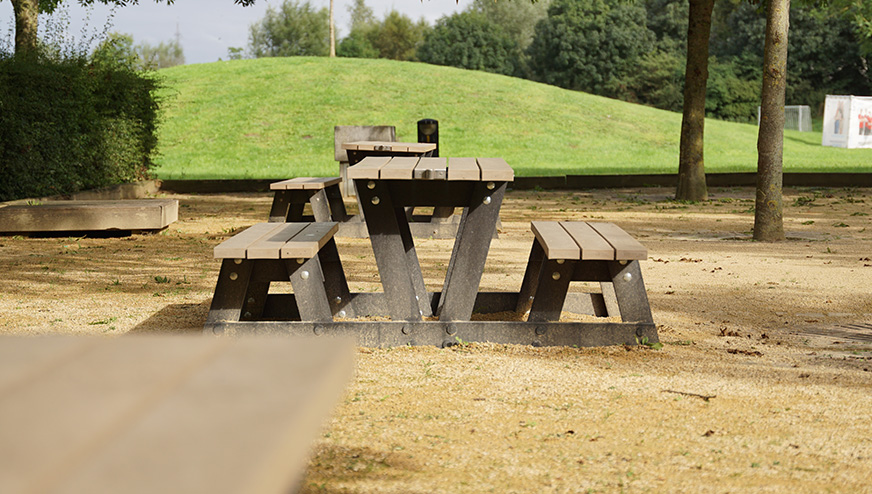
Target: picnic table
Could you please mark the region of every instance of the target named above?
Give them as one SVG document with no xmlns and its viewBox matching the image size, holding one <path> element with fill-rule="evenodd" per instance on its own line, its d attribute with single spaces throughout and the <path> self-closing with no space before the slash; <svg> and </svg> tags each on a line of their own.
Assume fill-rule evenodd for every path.
<svg viewBox="0 0 872 494">
<path fill-rule="evenodd" d="M 647 258 L 647 250 L 619 227 L 610 223 L 564 221 L 532 222 L 534 240 L 520 290 L 482 293 L 479 289 L 503 198 L 515 172 L 503 159 L 393 156 L 368 156 L 348 169 L 348 177 L 354 181 L 383 291 L 356 293 L 349 290 L 333 235 L 341 229 L 336 222 L 292 223 L 260 223 L 215 247 L 215 256 L 223 262 L 205 331 L 214 333 L 245 334 L 337 335 L 354 337 L 360 346 L 436 345 L 449 346 L 463 340 L 540 345 L 587 346 L 654 343 L 658 340 L 638 262 Z M 414 207 L 463 208 L 441 290 L 427 291 L 416 250 L 409 212 Z M 570 292 L 570 282 L 600 282 L 601 292 Z M 270 289 L 270 283 L 291 282 L 293 293 Z M 563 311 L 595 319 L 561 319 Z"/>
<path fill-rule="evenodd" d="M 345 149 L 349 159 L 349 166 L 353 166 L 368 156 L 388 156 L 425 157 L 430 156 L 437 147 L 435 143 L 396 142 L 386 141 L 354 141 L 341 144 L 344 151 Z"/>
</svg>

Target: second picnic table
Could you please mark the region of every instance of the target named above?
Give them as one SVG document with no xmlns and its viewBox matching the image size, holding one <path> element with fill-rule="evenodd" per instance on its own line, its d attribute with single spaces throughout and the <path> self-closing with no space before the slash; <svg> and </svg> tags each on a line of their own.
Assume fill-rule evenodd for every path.
<svg viewBox="0 0 872 494">
<path fill-rule="evenodd" d="M 420 321 L 423 317 L 436 316 L 442 321 L 466 321 L 470 320 L 492 237 L 507 184 L 515 178 L 512 168 L 501 158 L 433 158 L 369 156 L 348 169 L 348 177 L 355 182 L 383 287 L 388 315 L 395 320 Z M 445 279 L 434 314 L 430 295 L 426 290 L 409 225 L 406 207 L 425 207 L 446 208 L 462 207 L 463 211 Z"/>
</svg>

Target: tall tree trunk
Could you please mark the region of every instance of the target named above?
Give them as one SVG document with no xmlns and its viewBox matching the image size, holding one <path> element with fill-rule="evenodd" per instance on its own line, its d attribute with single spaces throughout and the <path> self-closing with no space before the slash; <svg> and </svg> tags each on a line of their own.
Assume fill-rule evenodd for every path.
<svg viewBox="0 0 872 494">
<path fill-rule="evenodd" d="M 708 73 L 709 41 L 714 0 L 690 0 L 683 112 L 680 142 L 679 172 L 676 200 L 707 201 L 707 192 L 704 165 L 704 137 L 705 103 Z"/>
<path fill-rule="evenodd" d="M 37 48 L 38 32 L 38 0 L 12 0 L 13 9 L 15 20 L 15 53 L 19 55 L 26 55 L 35 53 Z"/>
<path fill-rule="evenodd" d="M 783 228 L 782 168 L 784 115 L 790 0 L 768 0 L 767 13 L 761 110 L 761 120 L 757 140 L 758 162 L 754 232 L 753 239 L 761 241 L 776 241 L 785 239 Z"/>
<path fill-rule="evenodd" d="M 335 34 L 334 11 L 334 0 L 330 0 L 329 7 L 329 41 L 330 45 L 329 52 L 329 57 L 336 57 L 335 40 Z"/>
</svg>

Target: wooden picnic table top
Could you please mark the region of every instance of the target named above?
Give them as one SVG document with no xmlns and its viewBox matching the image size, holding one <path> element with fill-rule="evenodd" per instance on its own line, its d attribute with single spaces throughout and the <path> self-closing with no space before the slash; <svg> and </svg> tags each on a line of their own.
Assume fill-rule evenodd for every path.
<svg viewBox="0 0 872 494">
<path fill-rule="evenodd" d="M 354 349 L 352 341 L 293 338 L 209 338 L 201 336 L 150 336 L 109 338 L 55 337 L 33 338 L 0 337 L 0 492 L 231 493 L 285 493 L 296 489 L 313 440 L 353 372 Z"/>
<path fill-rule="evenodd" d="M 342 148 L 346 150 L 375 151 L 401 152 L 416 153 L 424 153 L 435 150 L 437 146 L 433 143 L 394 142 L 392 141 L 355 141 L 351 142 L 346 142 L 342 144 Z"/>
<path fill-rule="evenodd" d="M 513 169 L 502 158 L 456 158 L 434 157 L 427 158 L 409 157 L 387 157 L 371 156 L 365 158 L 348 169 L 348 179 L 391 180 L 437 180 L 460 181 L 511 181 L 515 178 Z"/>
</svg>

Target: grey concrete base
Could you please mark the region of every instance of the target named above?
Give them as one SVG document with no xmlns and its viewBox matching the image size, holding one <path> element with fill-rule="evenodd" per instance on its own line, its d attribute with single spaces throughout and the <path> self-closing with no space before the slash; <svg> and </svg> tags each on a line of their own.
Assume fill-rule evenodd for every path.
<svg viewBox="0 0 872 494">
<path fill-rule="evenodd" d="M 0 208 L 0 232 L 5 233 L 72 232 L 106 231 L 118 230 L 125 231 L 138 231 L 161 230 L 178 219 L 178 201 L 173 199 L 140 199 L 116 201 L 55 201 L 31 205 L 13 205 Z"/>
</svg>

